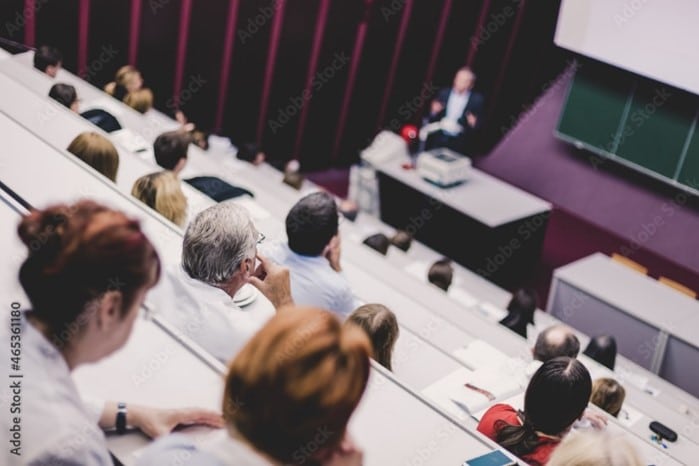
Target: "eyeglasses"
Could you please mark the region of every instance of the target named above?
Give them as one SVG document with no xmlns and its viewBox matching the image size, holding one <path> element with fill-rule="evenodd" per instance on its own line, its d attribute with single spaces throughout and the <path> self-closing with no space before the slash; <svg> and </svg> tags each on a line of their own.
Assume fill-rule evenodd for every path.
<svg viewBox="0 0 699 466">
<path fill-rule="evenodd" d="M 263 243 L 266 238 L 266 237 L 263 233 L 259 232 L 258 231 L 258 236 L 257 243 L 258 245 L 262 243 Z"/>
</svg>

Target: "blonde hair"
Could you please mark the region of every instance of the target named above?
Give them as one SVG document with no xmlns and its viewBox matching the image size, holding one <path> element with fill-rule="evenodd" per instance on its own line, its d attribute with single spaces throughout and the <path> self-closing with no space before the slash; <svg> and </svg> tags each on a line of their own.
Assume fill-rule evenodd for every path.
<svg viewBox="0 0 699 466">
<path fill-rule="evenodd" d="M 153 209 L 172 222 L 183 227 L 187 216 L 187 200 L 183 192 L 179 181 L 174 173 L 170 171 L 163 171 L 146 175 L 139 178 L 134 183 L 131 194 L 136 198 Z"/>
<path fill-rule="evenodd" d="M 610 378 L 599 378 L 593 381 L 592 392 L 590 402 L 594 404 L 610 414 L 617 417 L 622 407 L 625 397 L 625 388 L 615 380 Z"/>
<path fill-rule="evenodd" d="M 119 164 L 119 155 L 114 145 L 107 139 L 103 136 L 95 132 L 83 132 L 73 139 L 67 149 L 70 152 L 99 172 L 111 180 L 116 182 L 116 178 Z"/>
<path fill-rule="evenodd" d="M 134 109 L 141 113 L 145 113 L 153 107 L 153 102 L 154 98 L 153 94 L 151 90 L 147 88 L 144 88 L 129 92 L 124 98 L 124 103 Z"/>
<path fill-rule="evenodd" d="M 392 370 L 392 356 L 395 343 L 399 335 L 399 327 L 395 314 L 385 306 L 380 304 L 365 304 L 358 308 L 348 316 L 345 325 L 355 325 L 363 329 L 371 341 L 374 353 L 374 359 L 380 364 L 389 370 Z"/>
<path fill-rule="evenodd" d="M 304 454 L 299 454 L 299 448 L 312 442 L 322 451 L 335 448 L 343 439 L 348 421 L 365 391 L 370 371 L 371 346 L 365 334 L 355 326 L 343 326 L 333 314 L 319 309 L 288 307 L 281 308 L 243 348 L 230 365 L 223 396 L 223 416 L 230 429 L 238 433 L 258 451 L 284 464 L 300 464 L 313 461 Z M 318 441 L 318 433 L 323 432 L 323 441 Z"/>
<path fill-rule="evenodd" d="M 104 91 L 113 96 L 114 96 L 118 85 L 121 86 L 127 91 L 131 91 L 139 90 L 133 87 L 142 80 L 140 71 L 132 65 L 125 65 L 118 69 L 115 75 L 115 80 L 109 83 L 104 87 Z"/>
<path fill-rule="evenodd" d="M 635 450 L 626 438 L 620 435 L 614 435 L 589 431 L 591 432 L 576 432 L 569 435 L 563 441 L 554 451 L 546 466 L 644 466 Z"/>
</svg>

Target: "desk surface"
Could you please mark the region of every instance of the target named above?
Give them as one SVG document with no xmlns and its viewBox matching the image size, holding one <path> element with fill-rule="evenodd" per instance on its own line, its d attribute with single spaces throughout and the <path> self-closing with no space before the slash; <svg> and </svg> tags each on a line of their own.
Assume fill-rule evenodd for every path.
<svg viewBox="0 0 699 466">
<path fill-rule="evenodd" d="M 255 168 L 251 167 L 245 170 L 246 174 L 245 182 L 250 183 L 254 178 L 247 178 L 248 173 L 254 173 L 260 178 L 254 183 L 258 186 L 269 186 L 271 190 L 264 190 L 257 198 L 269 209 L 268 201 L 273 197 L 284 199 L 287 206 L 282 206 L 280 212 L 286 213 L 286 211 L 296 198 L 300 197 L 299 193 L 283 185 L 272 182 L 269 180 L 276 181 L 281 180 L 281 175 L 269 167 L 264 166 Z M 363 251 L 364 255 L 360 253 L 359 262 L 368 264 L 381 263 L 385 264 L 386 262 L 383 258 L 380 258 L 363 246 L 357 246 L 357 251 Z M 403 277 L 403 280 L 395 282 L 397 287 L 400 282 L 400 287 L 406 286 L 412 291 L 416 282 L 408 277 Z M 376 272 L 378 277 L 385 276 L 386 273 L 391 274 L 396 274 L 397 269 L 386 264 L 386 267 Z M 455 344 L 464 333 L 456 328 L 451 344 Z M 344 255 L 349 259 L 355 260 L 352 250 Z M 520 342 L 518 347 L 526 349 L 526 343 Z M 376 283 L 375 289 L 381 288 L 379 283 Z M 361 274 L 372 281 L 366 273 Z M 401 296 L 409 301 L 411 300 L 406 296 Z M 275 211 L 275 215 L 279 218 L 279 213 Z M 465 319 L 472 322 L 473 316 L 469 319 Z M 229 157 L 228 161 L 234 163 Z M 374 256 L 372 260 L 367 257 Z M 254 190 L 255 185 L 250 185 Z M 422 291 L 422 286 L 417 288 Z M 372 267 L 364 267 L 365 270 Z M 494 329 L 495 333 L 501 333 Z M 458 310 L 463 313 L 463 309 Z M 514 339 L 514 335 L 510 336 Z"/>
<path fill-rule="evenodd" d="M 119 154 L 119 167 L 116 184 L 125 193 L 129 196 L 135 180 L 141 176 L 161 170 L 154 160 L 152 152 L 135 154 L 131 152 L 121 144 L 121 139 L 117 133 L 107 133 L 80 116 L 47 97 L 50 87 L 60 79 L 54 80 L 33 68 L 29 68 L 19 61 L 13 60 L 0 61 L 0 110 L 5 113 L 57 149 L 64 150 L 78 133 L 89 131 L 96 132 L 113 142 Z M 213 204 L 212 200 L 186 183 L 182 183 L 182 189 L 188 201 L 190 211 L 195 213 Z M 100 91 L 94 90 L 102 94 L 101 100 L 114 100 Z"/>
<path fill-rule="evenodd" d="M 379 171 L 457 210 L 487 226 L 495 227 L 538 214 L 549 211 L 551 204 L 537 197 L 474 168 L 469 171 L 469 180 L 462 184 L 448 189 L 441 189 L 421 178 L 415 170 L 406 170 L 401 167 L 401 161 L 392 160 L 377 167 Z"/>
<path fill-rule="evenodd" d="M 672 289 L 652 278 L 634 271 L 601 253 L 596 253 L 557 269 L 554 273 L 554 278 L 562 280 L 628 314 L 644 321 L 655 327 L 679 336 L 696 346 L 699 338 L 699 302 Z"/>
</svg>

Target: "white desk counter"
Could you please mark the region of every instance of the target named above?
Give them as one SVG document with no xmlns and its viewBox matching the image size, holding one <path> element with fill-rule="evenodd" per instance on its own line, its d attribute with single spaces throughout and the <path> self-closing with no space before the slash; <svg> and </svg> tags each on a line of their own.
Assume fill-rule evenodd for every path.
<svg viewBox="0 0 699 466">
<path fill-rule="evenodd" d="M 469 179 L 461 185 L 445 189 L 437 187 L 421 178 L 415 170 L 405 170 L 401 167 L 399 162 L 393 161 L 378 166 L 377 170 L 421 192 L 490 227 L 495 227 L 521 219 L 545 212 L 550 210 L 551 204 L 535 196 L 485 173 L 475 168 L 469 169 Z"/>
<path fill-rule="evenodd" d="M 634 271 L 614 261 L 601 253 L 597 253 L 555 270 L 548 306 L 550 313 L 589 335 L 610 334 L 616 336 L 619 352 L 633 361 L 655 373 L 659 373 L 673 383 L 695 395 L 699 396 L 699 379 L 685 368 L 694 366 L 699 353 L 699 302 L 674 290 L 652 278 Z M 665 355 L 668 349 L 674 358 L 668 361 L 670 354 Z"/>
<path fill-rule="evenodd" d="M 152 154 L 134 153 L 123 147 L 117 133 L 107 133 L 62 105 L 47 97 L 50 87 L 56 82 L 46 75 L 32 68 L 28 68 L 13 60 L 0 63 L 0 110 L 57 149 L 63 152 L 77 135 L 83 132 L 96 132 L 113 142 L 119 154 L 119 166 L 116 183 L 123 192 L 129 195 L 135 180 L 144 175 L 162 170 L 154 161 Z M 182 189 L 188 201 L 190 211 L 196 213 L 213 204 L 212 200 L 186 183 L 182 183 Z"/>
</svg>

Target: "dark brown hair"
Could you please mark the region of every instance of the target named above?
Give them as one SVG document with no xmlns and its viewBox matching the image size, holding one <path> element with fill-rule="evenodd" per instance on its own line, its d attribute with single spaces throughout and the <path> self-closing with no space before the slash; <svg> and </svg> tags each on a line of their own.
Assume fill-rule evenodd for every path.
<svg viewBox="0 0 699 466">
<path fill-rule="evenodd" d="M 18 234 L 28 249 L 28 256 L 21 266 L 19 274 L 20 282 L 31 302 L 32 315 L 44 323 L 56 334 L 75 322 L 83 313 L 91 302 L 109 291 L 120 291 L 123 299 L 122 314 L 132 307 L 138 291 L 145 286 L 153 286 L 153 266 L 157 269 L 156 282 L 160 271 L 160 263 L 155 249 L 140 229 L 138 222 L 92 201 L 80 201 L 71 206 L 59 205 L 32 212 L 23 218 L 18 227 Z M 111 219 L 107 215 L 117 216 Z"/>
<path fill-rule="evenodd" d="M 230 365 L 224 392 L 223 409 L 224 419 L 256 449 L 284 464 L 312 463 L 312 452 L 335 448 L 343 439 L 347 423 L 365 390 L 369 375 L 371 350 L 370 343 L 361 330 L 351 326 L 343 326 L 331 312 L 308 308 L 282 308 L 245 346 Z M 313 449 L 304 446 L 315 445 Z"/>
<path fill-rule="evenodd" d="M 445 258 L 443 258 L 435 262 L 430 268 L 428 272 L 428 281 L 447 292 L 452 282 L 454 270 L 450 260 Z"/>
</svg>

